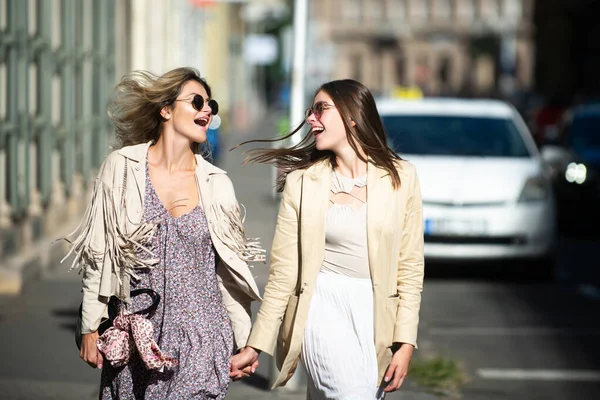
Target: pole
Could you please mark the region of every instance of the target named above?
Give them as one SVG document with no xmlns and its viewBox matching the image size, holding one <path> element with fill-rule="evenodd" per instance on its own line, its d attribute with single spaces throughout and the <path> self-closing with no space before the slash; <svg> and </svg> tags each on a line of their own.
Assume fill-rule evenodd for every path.
<svg viewBox="0 0 600 400">
<path fill-rule="evenodd" d="M 293 32 L 293 52 L 292 61 L 290 97 L 290 128 L 300 124 L 304 118 L 304 85 L 306 50 L 307 27 L 308 19 L 308 0 L 294 0 L 294 7 Z M 306 386 L 306 378 L 304 369 L 301 362 L 294 375 L 280 391 L 300 391 Z M 270 386 L 274 383 L 279 373 L 275 361 L 275 357 L 271 358 L 270 375 Z M 300 142 L 302 133 L 298 132 L 290 140 L 292 146 Z M 275 174 L 277 169 L 273 168 Z"/>
<path fill-rule="evenodd" d="M 308 0 L 294 0 L 293 37 L 293 48 L 291 74 L 289 120 L 290 129 L 297 126 L 304 120 L 304 96 L 306 52 L 306 47 L 308 16 Z M 303 134 L 299 132 L 290 138 L 288 143 L 284 143 L 283 145 L 293 146 L 299 143 Z M 273 183 L 280 172 L 274 167 L 272 170 Z M 278 199 L 278 194 L 274 187 L 273 194 L 274 199 Z"/>
<path fill-rule="evenodd" d="M 294 42 L 293 49 L 293 60 L 291 77 L 290 108 L 290 126 L 293 127 L 301 123 L 304 118 L 304 96 L 306 53 L 307 25 L 308 21 L 308 0 L 295 0 L 293 25 L 294 33 L 293 38 Z M 299 132 L 291 138 L 292 146 L 300 142 L 302 134 Z"/>
</svg>

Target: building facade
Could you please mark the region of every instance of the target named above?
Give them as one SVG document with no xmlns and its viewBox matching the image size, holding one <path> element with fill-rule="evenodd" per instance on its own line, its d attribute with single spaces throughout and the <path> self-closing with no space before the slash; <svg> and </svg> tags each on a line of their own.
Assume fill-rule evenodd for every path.
<svg viewBox="0 0 600 400">
<path fill-rule="evenodd" d="M 74 227 L 87 203 L 98 167 L 115 144 L 113 131 L 106 112 L 106 106 L 116 83 L 131 69 L 141 69 L 160 74 L 179 66 L 194 66 L 207 78 L 221 106 L 220 115 L 227 117 L 232 104 L 245 97 L 246 68 L 240 60 L 239 49 L 245 28 L 239 11 L 249 0 L 0 0 L 0 293 L 20 289 L 18 284 L 11 286 L 12 278 L 22 274 L 23 263 L 35 263 L 19 256 L 30 252 L 48 258 L 45 254 L 49 249 L 36 247 L 41 242 L 48 244 Z M 64 250 L 55 245 L 57 254 Z"/>
<path fill-rule="evenodd" d="M 525 90 L 531 86 L 533 65 L 532 24 L 533 0 L 321 0 L 312 4 L 312 30 L 309 51 L 309 64 L 319 79 L 349 77 L 362 81 L 376 93 L 386 95 L 396 86 L 419 86 L 425 93 L 435 95 L 461 94 L 468 95 L 482 95 L 496 92 L 507 93 L 518 90 Z"/>
<path fill-rule="evenodd" d="M 111 131 L 105 111 L 110 89 L 116 78 L 126 67 L 120 38 L 126 34 L 126 2 L 113 0 L 100 1 L 86 0 L 0 0 L 0 260 L 27 247 L 42 236 L 59 232 L 58 228 L 69 216 L 79 211 L 86 181 L 91 177 L 106 153 Z"/>
</svg>

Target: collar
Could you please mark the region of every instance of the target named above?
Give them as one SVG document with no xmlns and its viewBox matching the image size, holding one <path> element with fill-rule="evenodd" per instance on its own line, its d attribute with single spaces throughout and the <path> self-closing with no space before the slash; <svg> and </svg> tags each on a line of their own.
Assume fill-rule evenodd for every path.
<svg viewBox="0 0 600 400">
<path fill-rule="evenodd" d="M 149 142 L 140 144 L 122 147 L 122 148 L 118 150 L 118 153 L 134 162 L 140 162 L 143 160 L 145 160 L 148 150 L 152 143 L 150 140 Z M 226 172 L 207 161 L 200 155 L 195 154 L 197 165 L 202 167 L 207 174 L 226 174 Z"/>
<path fill-rule="evenodd" d="M 329 159 L 325 159 L 315 163 L 306 169 L 306 173 L 313 178 L 318 178 L 323 177 L 325 172 L 334 173 Z M 376 178 L 382 178 L 390 174 L 386 170 L 375 165 L 375 164 L 371 158 L 368 158 L 367 167 L 367 175 L 371 175 Z"/>
</svg>

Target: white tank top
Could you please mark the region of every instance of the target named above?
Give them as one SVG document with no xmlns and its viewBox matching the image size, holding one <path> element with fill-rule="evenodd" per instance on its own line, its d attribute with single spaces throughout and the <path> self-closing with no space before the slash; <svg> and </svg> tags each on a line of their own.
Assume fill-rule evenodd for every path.
<svg viewBox="0 0 600 400">
<path fill-rule="evenodd" d="M 350 204 L 330 204 L 326 219 L 326 231 L 325 256 L 321 271 L 344 275 L 349 277 L 365 279 L 370 279 L 370 273 L 368 257 L 366 217 L 366 203 L 362 204 L 358 210 Z M 366 176 L 354 179 L 345 177 L 335 171 L 332 176 L 331 190 L 334 194 L 339 193 L 350 193 L 354 187 L 366 187 Z"/>
</svg>

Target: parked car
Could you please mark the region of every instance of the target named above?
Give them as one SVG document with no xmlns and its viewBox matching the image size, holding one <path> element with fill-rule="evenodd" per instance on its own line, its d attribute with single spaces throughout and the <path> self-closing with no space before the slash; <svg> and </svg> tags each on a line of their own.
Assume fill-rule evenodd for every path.
<svg viewBox="0 0 600 400">
<path fill-rule="evenodd" d="M 556 237 L 555 201 L 547 169 L 530 132 L 517 111 L 510 104 L 493 100 L 439 99 L 428 98 L 418 101 L 378 100 L 378 108 L 391 145 L 400 156 L 416 166 L 421 183 L 425 239 L 425 255 L 427 259 L 448 261 L 465 260 L 497 260 L 519 258 L 540 261 L 535 265 L 549 273 L 552 268 L 553 248 Z"/>
<path fill-rule="evenodd" d="M 554 173 L 554 182 L 560 218 L 563 226 L 567 229 L 572 228 L 578 228 L 584 223 L 591 223 L 593 228 L 597 229 L 600 199 L 600 104 L 587 104 L 574 107 L 567 112 L 557 132 L 556 139 L 542 145 L 542 156 L 551 167 Z"/>
</svg>

